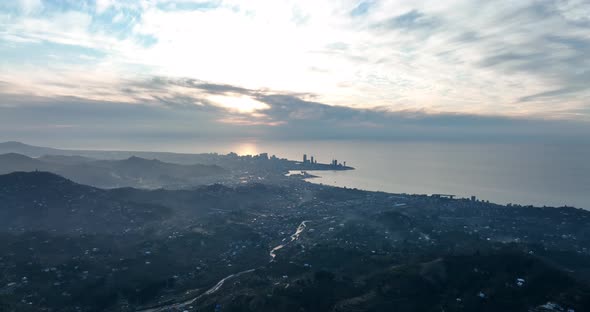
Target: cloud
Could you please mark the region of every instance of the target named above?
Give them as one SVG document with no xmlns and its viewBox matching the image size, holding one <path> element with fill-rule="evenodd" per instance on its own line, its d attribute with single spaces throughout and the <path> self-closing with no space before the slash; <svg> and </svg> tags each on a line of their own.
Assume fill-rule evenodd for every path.
<svg viewBox="0 0 590 312">
<path fill-rule="evenodd" d="M 112 6 L 114 5 L 114 1 L 110 0 L 96 0 L 95 5 L 97 15 L 98 14 L 102 14 Z"/>
<path fill-rule="evenodd" d="M 590 82 L 590 26 L 588 1 L 508 1 L 478 2 L 463 0 L 438 1 L 432 0 L 363 1 L 349 0 L 319 4 L 314 1 L 179 1 L 158 0 L 154 1 L 99 1 L 94 4 L 79 1 L 47 2 L 26 14 L 10 1 L 0 4 L 0 80 L 11 82 L 4 93 L 43 95 L 56 98 L 71 96 L 94 101 L 185 107 L 216 108 L 210 96 L 240 96 L 279 102 L 278 95 L 358 110 L 414 111 L 438 115 L 499 115 L 510 118 L 531 118 L 589 120 L 587 99 Z M 334 116 L 336 109 L 300 104 L 296 111 L 281 110 L 279 104 L 264 111 L 270 124 L 283 115 L 296 118 L 317 113 L 321 116 Z M 237 121 L 244 116 L 217 117 Z M 363 120 L 364 125 L 374 125 L 372 120 Z"/>
<path fill-rule="evenodd" d="M 43 4 L 41 0 L 15 0 L 14 2 L 18 8 L 24 15 L 28 15 L 38 13 L 44 8 Z"/>
<path fill-rule="evenodd" d="M 3 139 L 38 141 L 44 138 L 53 137 L 92 145 L 96 142 L 145 142 L 154 145 L 200 138 L 219 140 L 250 138 L 269 140 L 366 139 L 375 140 L 423 140 L 488 142 L 573 141 L 579 143 L 590 143 L 587 136 L 590 126 L 584 122 L 467 114 L 433 113 L 417 110 L 393 111 L 387 108 L 354 108 L 343 106 L 334 106 L 303 98 L 308 96 L 270 90 L 256 90 L 183 79 L 179 80 L 157 77 L 141 81 L 129 81 L 121 88 L 136 88 L 133 93 L 143 94 L 142 101 L 124 102 L 90 100 L 68 96 L 50 97 L 15 95 L 0 92 L 0 131 Z M 247 99 L 264 105 L 237 109 L 235 105 L 241 105 L 240 99 Z M 197 93 L 179 92 L 179 87 L 198 90 Z M 224 106 L 224 99 L 233 99 L 237 101 Z M 578 115 L 588 111 L 576 111 Z"/>
<path fill-rule="evenodd" d="M 562 88 L 543 92 L 526 96 L 519 99 L 519 101 L 524 102 L 528 102 L 541 99 L 554 98 L 559 98 L 568 95 L 589 89 L 587 87 L 575 86 L 577 87 Z"/>
<path fill-rule="evenodd" d="M 194 79 L 189 79 L 185 80 L 172 80 L 168 82 L 171 84 L 180 85 L 198 89 L 205 91 L 209 93 L 216 94 L 235 93 L 248 94 L 252 92 L 247 89 L 240 87 L 230 85 L 226 84 L 217 84 L 201 81 Z"/>
<path fill-rule="evenodd" d="M 365 15 L 374 4 L 374 1 L 361 1 L 350 13 L 350 15 L 354 17 L 359 16 Z"/>
<path fill-rule="evenodd" d="M 393 29 L 414 30 L 428 28 L 432 28 L 436 27 L 437 23 L 434 18 L 426 16 L 425 14 L 416 10 L 412 10 L 410 11 L 395 17 L 389 19 L 380 25 L 389 28 Z"/>
</svg>

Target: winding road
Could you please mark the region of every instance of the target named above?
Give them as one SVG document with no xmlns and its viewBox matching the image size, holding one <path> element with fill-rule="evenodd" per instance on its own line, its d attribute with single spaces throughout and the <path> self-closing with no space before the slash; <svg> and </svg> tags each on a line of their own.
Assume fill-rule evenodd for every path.
<svg viewBox="0 0 590 312">
<path fill-rule="evenodd" d="M 255 271 L 257 269 L 249 269 L 237 273 L 231 274 L 220 280 L 219 282 L 209 289 L 196 297 L 182 302 L 147 309 L 141 310 L 136 311 L 139 312 L 159 312 L 180 310 L 192 304 L 200 299 L 204 297 L 212 294 L 216 292 L 224 285 L 226 281 L 236 278 L 244 274 L 250 273 Z M 311 221 L 306 220 L 301 222 L 294 233 L 290 236 L 291 240 L 284 244 L 279 245 L 270 250 L 271 262 L 275 261 L 276 256 L 276 252 L 294 241 L 298 240 L 300 235 L 306 228 L 306 224 Z"/>
</svg>

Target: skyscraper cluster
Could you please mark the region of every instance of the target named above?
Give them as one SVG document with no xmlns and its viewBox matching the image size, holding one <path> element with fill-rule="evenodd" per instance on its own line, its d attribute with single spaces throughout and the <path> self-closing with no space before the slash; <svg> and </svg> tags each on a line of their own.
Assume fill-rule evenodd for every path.
<svg viewBox="0 0 590 312">
<path fill-rule="evenodd" d="M 317 160 L 314 159 L 314 156 L 311 156 L 308 160 L 307 154 L 304 154 L 303 157 L 303 163 L 306 164 L 317 164 Z"/>
</svg>

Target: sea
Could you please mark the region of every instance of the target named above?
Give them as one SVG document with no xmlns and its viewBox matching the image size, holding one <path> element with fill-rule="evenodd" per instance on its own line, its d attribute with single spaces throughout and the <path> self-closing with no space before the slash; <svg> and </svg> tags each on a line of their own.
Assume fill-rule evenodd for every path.
<svg viewBox="0 0 590 312">
<path fill-rule="evenodd" d="M 306 153 L 308 157 L 313 156 L 318 162 L 327 163 L 334 159 L 356 169 L 348 171 L 307 171 L 319 177 L 308 180 L 314 183 L 367 190 L 414 194 L 451 194 L 460 197 L 475 196 L 479 199 L 501 204 L 513 204 L 543 206 L 571 206 L 590 209 L 590 145 L 580 145 L 569 143 L 511 143 L 429 142 L 353 141 L 344 140 L 330 141 L 262 141 L 251 139 L 242 140 L 205 142 L 198 141 L 191 143 L 160 145 L 157 150 L 195 153 L 208 152 L 226 153 L 235 152 L 241 155 L 267 153 L 282 158 L 301 160 Z"/>
</svg>

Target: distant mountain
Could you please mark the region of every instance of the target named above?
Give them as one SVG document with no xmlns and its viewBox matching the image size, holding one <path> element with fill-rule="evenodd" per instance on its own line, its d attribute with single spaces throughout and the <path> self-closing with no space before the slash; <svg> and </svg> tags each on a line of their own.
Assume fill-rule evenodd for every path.
<svg viewBox="0 0 590 312">
<path fill-rule="evenodd" d="M 126 201 L 110 195 L 107 191 L 75 183 L 63 177 L 47 172 L 17 172 L 0 176 L 0 226 L 10 231 L 43 230 L 62 232 L 119 232 L 127 228 L 136 226 L 160 219 L 169 213 L 169 209 L 149 204 L 139 204 Z"/>
<path fill-rule="evenodd" d="M 8 174 L 0 175 L 0 189 L 4 194 L 11 193 L 18 196 L 18 192 L 22 190 L 25 191 L 37 190 L 42 187 L 47 191 L 52 191 L 56 188 L 76 186 L 86 189 L 94 189 L 90 187 L 79 185 L 67 179 L 52 173 L 40 171 L 33 172 L 16 172 Z"/>
<path fill-rule="evenodd" d="M 186 153 L 138 151 L 88 150 L 58 149 L 34 146 L 18 142 L 0 143 L 0 153 L 17 153 L 59 164 L 84 164 L 89 159 L 114 160 L 126 160 L 133 165 L 138 162 L 136 158 L 141 158 L 145 160 L 158 160 L 165 163 L 192 166 L 189 176 L 194 177 L 193 171 L 198 170 L 198 176 L 212 176 L 218 173 L 220 167 L 232 172 L 234 177 L 239 176 L 242 182 L 246 180 L 263 179 L 272 175 L 276 178 L 281 177 L 290 170 L 351 170 L 351 167 L 317 163 L 313 164 L 304 164 L 300 162 L 281 158 L 256 155 L 245 155 L 239 156 L 233 152 L 225 155 L 214 153 L 200 153 L 196 154 Z M 161 186 L 172 187 L 182 186 L 185 182 L 177 180 L 172 176 L 173 180 L 168 180 L 166 186 L 159 182 L 154 184 L 150 181 L 142 180 L 115 184 L 115 186 L 157 187 Z M 77 181 L 103 187 L 112 187 L 108 182 L 108 177 L 105 184 L 83 180 L 78 180 L 64 173 L 64 175 Z M 226 184 L 229 180 L 224 178 L 215 180 L 208 178 L 205 182 L 209 184 L 221 182 Z M 204 167 L 196 168 L 195 164 L 215 166 L 209 169 Z M 116 178 L 119 173 L 113 172 Z M 143 165 L 149 165 L 145 161 Z M 156 168 L 157 164 L 151 164 Z M 203 180 L 198 183 L 202 184 Z"/>
<path fill-rule="evenodd" d="M 102 160 L 84 163 L 65 168 L 61 172 L 64 176 L 71 177 L 76 181 L 100 187 L 122 187 L 127 186 L 145 188 L 155 188 L 166 187 L 187 186 L 203 184 L 200 179 L 207 177 L 221 175 L 228 172 L 219 166 L 211 165 L 182 165 L 167 163 L 157 160 L 151 160 L 133 156 L 123 160 Z"/>
<path fill-rule="evenodd" d="M 178 186 L 183 187 L 204 184 L 200 179 L 223 174 L 227 171 L 216 165 L 182 165 L 167 163 L 157 160 L 150 160 L 134 156 L 123 160 L 96 160 L 80 156 L 47 155 L 39 158 L 33 158 L 20 154 L 10 153 L 0 155 L 0 174 L 4 174 L 17 171 L 48 171 L 61 175 L 79 183 L 105 188 L 126 187 L 154 188 Z"/>
<path fill-rule="evenodd" d="M 51 160 L 72 161 L 66 157 L 75 156 L 86 158 L 116 160 L 120 160 L 136 156 L 144 158 L 155 158 L 167 162 L 171 162 L 181 164 L 187 164 L 202 163 L 211 164 L 212 158 L 212 154 L 187 154 L 164 152 L 127 151 L 110 151 L 88 150 L 61 149 L 37 146 L 14 141 L 0 142 L 0 154 L 12 153 L 16 153 L 36 158 L 42 156 Z M 52 156 L 59 156 L 55 158 Z"/>
<path fill-rule="evenodd" d="M 73 156 L 59 155 L 44 155 L 38 158 L 38 159 L 43 161 L 57 164 L 70 165 L 86 163 L 89 162 L 97 160 L 92 158 L 87 157 L 72 155 Z"/>
<path fill-rule="evenodd" d="M 46 170 L 52 167 L 42 161 L 35 159 L 29 157 L 24 155 L 13 153 L 9 153 L 0 155 L 0 174 L 8 173 L 18 171 L 23 171 Z"/>
<path fill-rule="evenodd" d="M 60 150 L 52 148 L 35 146 L 26 144 L 20 142 L 12 141 L 6 142 L 0 142 L 0 154 L 12 153 L 16 153 L 26 155 L 32 157 L 38 157 L 43 155 L 56 154 L 60 154 Z"/>
<path fill-rule="evenodd" d="M 147 159 L 134 156 L 124 160 L 98 161 L 94 164 L 103 165 L 118 172 L 132 177 L 137 176 L 160 178 L 167 177 L 173 179 L 183 178 L 187 179 L 195 177 L 221 174 L 225 172 L 225 170 L 219 166 L 213 165 L 202 165 L 198 164 L 192 165 L 182 165 L 163 162 L 156 159 Z"/>
</svg>

